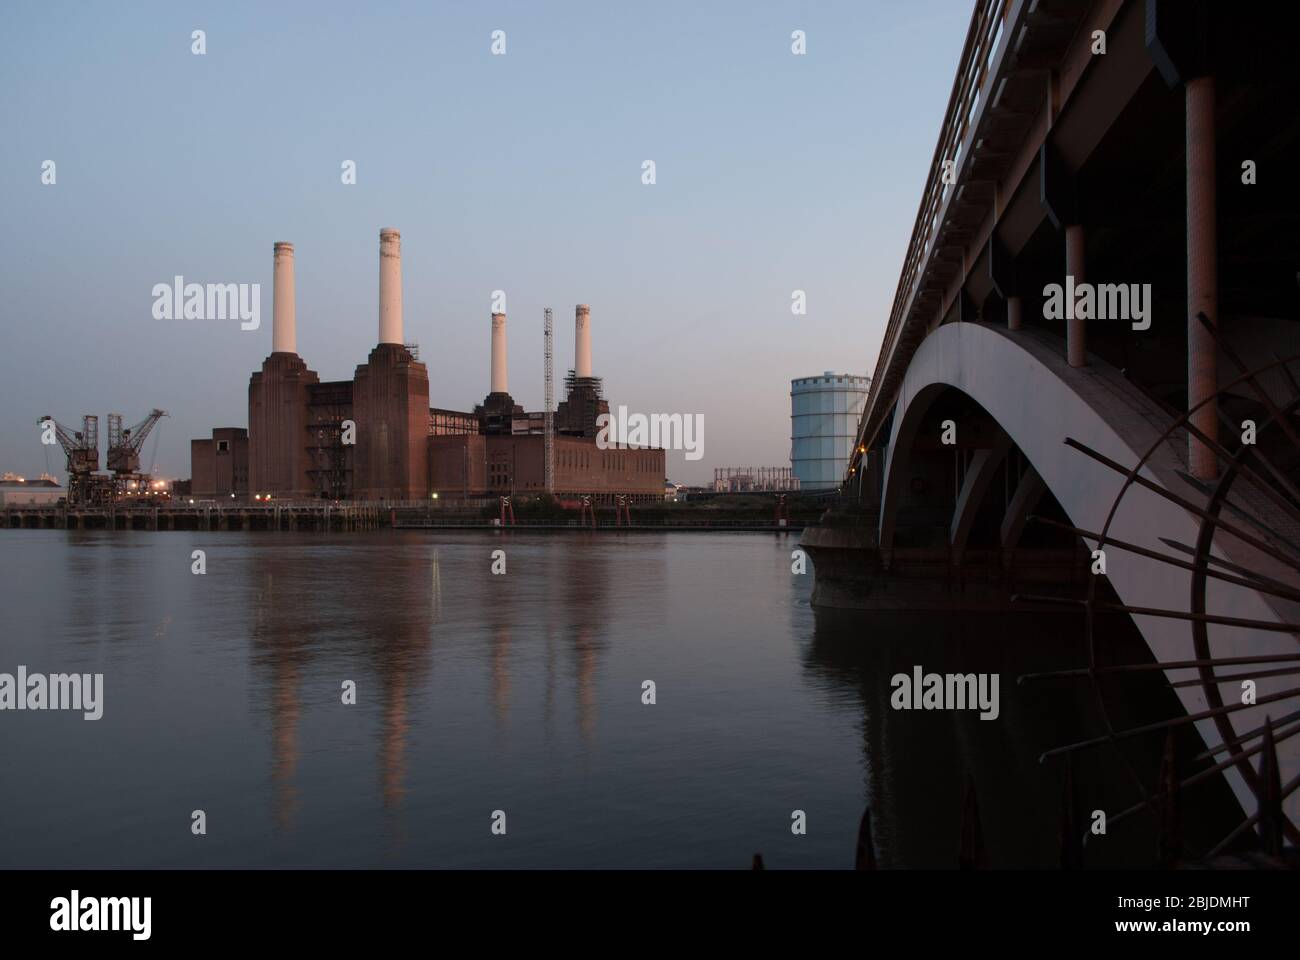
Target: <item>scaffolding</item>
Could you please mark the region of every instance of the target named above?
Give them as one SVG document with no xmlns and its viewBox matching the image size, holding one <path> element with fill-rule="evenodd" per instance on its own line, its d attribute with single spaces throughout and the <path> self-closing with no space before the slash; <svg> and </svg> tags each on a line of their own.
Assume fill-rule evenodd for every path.
<svg viewBox="0 0 1300 960">
<path fill-rule="evenodd" d="M 799 490 L 799 479 L 794 476 L 790 467 L 716 467 L 713 488 L 715 492 L 730 493 L 773 492 L 791 492 Z"/>
<path fill-rule="evenodd" d="M 347 500 L 351 494 L 351 460 L 350 451 L 344 442 L 342 426 L 345 419 L 350 418 L 352 409 L 352 392 L 350 382 L 341 381 L 313 384 L 307 420 L 309 462 L 307 472 L 314 492 L 328 500 Z"/>
</svg>

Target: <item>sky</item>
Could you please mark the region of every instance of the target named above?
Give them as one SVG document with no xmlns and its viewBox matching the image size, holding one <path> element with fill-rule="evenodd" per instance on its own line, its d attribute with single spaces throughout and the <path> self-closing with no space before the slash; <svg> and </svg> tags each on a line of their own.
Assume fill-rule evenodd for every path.
<svg viewBox="0 0 1300 960">
<path fill-rule="evenodd" d="M 102 3 L 20 2 L 0 4 L 0 472 L 63 474 L 63 453 L 41 445 L 38 419 L 47 414 L 70 426 L 98 413 L 102 448 L 110 411 L 135 424 L 156 406 L 169 411 L 142 458 L 163 477 L 189 477 L 189 440 L 220 426 L 247 426 L 247 379 L 270 351 L 273 242 L 295 243 L 298 352 L 323 380 L 349 379 L 377 340 L 379 229 L 401 230 L 405 334 L 429 368 L 431 406 L 468 410 L 488 392 L 492 292 L 507 294 L 511 395 L 531 411 L 543 407 L 542 308 L 554 308 L 557 382 L 572 365 L 574 304 L 591 305 L 593 372 L 604 379 L 606 398 L 632 412 L 701 414 L 705 427 L 702 459 L 668 453 L 668 476 L 686 484 L 711 480 L 714 466 L 789 465 L 790 380 L 825 372 L 872 373 L 969 20 L 971 0 L 747 2 Z M 261 328 L 244 331 L 237 319 L 155 319 L 153 288 L 179 274 L 188 282 L 261 284 Z M 791 312 L 795 290 L 806 292 L 806 315 Z M 806 54 L 792 53 L 793 31 L 804 31 Z M 193 31 L 204 30 L 205 54 L 193 54 Z M 493 31 L 504 31 L 505 54 L 493 55 Z M 643 161 L 655 161 L 655 183 L 643 184 Z M 355 162 L 356 183 L 343 184 L 343 162 Z M 52 159 L 55 183 L 41 182 Z"/>
</svg>

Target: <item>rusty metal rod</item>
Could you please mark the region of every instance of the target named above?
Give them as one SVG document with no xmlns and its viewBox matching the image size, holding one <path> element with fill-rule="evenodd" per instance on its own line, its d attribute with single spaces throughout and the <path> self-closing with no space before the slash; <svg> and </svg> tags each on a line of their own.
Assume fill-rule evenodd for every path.
<svg viewBox="0 0 1300 960">
<path fill-rule="evenodd" d="M 1215 524 L 1220 529 L 1225 531 L 1262 551 L 1283 563 L 1294 563 L 1294 561 L 1279 554 L 1276 546 L 1266 543 L 1213 515 L 1184 498 L 1133 472 L 1132 480 L 1201 518 Z M 1117 463 L 1071 437 L 1067 437 L 1064 442 L 1124 476 L 1129 476 L 1130 472 Z"/>
<path fill-rule="evenodd" d="M 1300 503 L 1300 491 L 1261 451 L 1258 446 L 1239 445 L 1235 451 L 1230 449 L 1215 441 L 1210 442 L 1223 459 L 1236 465 L 1238 471 L 1251 480 L 1292 515 L 1296 515 L 1295 503 Z M 1285 493 L 1291 497 L 1290 501 L 1276 498 L 1279 492 L 1257 475 L 1242 457 L 1248 457 L 1261 463 Z M 1221 407 L 1216 407 L 1217 415 L 1230 434 L 1235 434 L 1240 425 L 1232 421 Z M 1261 433 L 1275 421 L 1270 417 L 1259 424 L 1257 432 Z M 1187 429 L 1199 438 L 1205 437 L 1196 427 L 1188 422 Z M 1297 400 L 1289 404 L 1284 414 L 1290 412 L 1300 401 L 1300 394 Z"/>
<path fill-rule="evenodd" d="M 1300 502 L 1300 492 L 1290 481 L 1257 446 L 1250 449 L 1242 446 L 1234 456 L 1225 449 L 1224 454 L 1229 461 L 1236 463 L 1238 472 L 1255 484 L 1267 497 L 1278 505 L 1294 519 L 1300 522 L 1300 511 L 1295 504 Z M 1254 472 L 1248 464 L 1247 459 L 1258 460 L 1281 487 L 1282 491 L 1277 490 Z M 1225 425 L 1233 431 L 1240 428 L 1229 420 L 1225 411 L 1220 407 L 1218 412 Z M 1271 423 L 1271 418 L 1260 425 L 1260 432 Z M 1288 500 L 1283 495 L 1283 491 L 1293 499 Z M 1196 433 L 1196 428 L 1190 427 Z"/>
<path fill-rule="evenodd" d="M 1193 762 L 1207 760 L 1220 753 L 1245 743 L 1250 740 L 1262 735 L 1265 725 L 1260 725 L 1215 747 L 1206 749 L 1193 758 Z M 1300 709 L 1279 717 L 1278 724 L 1284 724 L 1300 718 Z"/>
<path fill-rule="evenodd" d="M 1196 564 L 1127 542 L 1043 517 L 1031 516 L 1029 522 L 1035 521 L 1094 540 L 1100 545 L 1108 545 L 1194 572 L 1199 569 Z M 1205 574 L 1216 579 L 1294 600 L 1300 601 L 1300 591 L 1272 579 L 1261 577 L 1256 581 L 1206 569 Z M 1265 589 L 1264 584 L 1274 589 Z"/>
<path fill-rule="evenodd" d="M 1099 609 L 1133 614 L 1210 623 L 1275 632 L 1290 633 L 1300 632 L 1300 624 L 1281 623 L 1198 613 L 1107 603 L 1092 604 L 1094 609 Z M 1018 594 L 1012 598 L 1030 602 L 1069 604 L 1086 604 L 1086 601 L 1042 595 Z"/>
<path fill-rule="evenodd" d="M 1248 512 L 1234 502 L 1228 494 L 1219 500 L 1222 509 L 1233 516 L 1261 529 L 1300 556 L 1300 546 L 1295 541 L 1281 535 L 1275 527 L 1268 524 L 1265 519 Z M 1210 484 L 1182 471 L 1176 471 L 1179 477 L 1208 497 L 1213 496 L 1214 491 Z M 1283 507 L 1283 512 L 1288 514 L 1294 522 L 1300 522 L 1300 513 L 1290 506 L 1281 495 L 1274 491 L 1275 503 Z M 1239 460 L 1232 461 L 1238 476 L 1245 476 L 1247 472 Z M 1271 489 L 1260 481 L 1256 481 L 1258 488 L 1262 491 Z"/>
<path fill-rule="evenodd" d="M 1196 318 L 1209 332 L 1218 347 L 1224 354 L 1239 370 L 1260 401 L 1272 416 L 1277 419 L 1281 428 L 1296 448 L 1300 451 L 1300 435 L 1296 434 L 1269 396 L 1255 380 L 1255 374 L 1250 372 L 1233 349 L 1219 333 L 1204 312 L 1198 312 Z"/>
<path fill-rule="evenodd" d="M 1122 731 L 1115 734 L 1081 741 L 1046 751 L 1039 756 L 1039 764 L 1049 758 L 1066 753 L 1127 739 L 1144 734 L 1159 732 L 1173 727 L 1182 726 L 1216 716 L 1234 712 L 1261 704 L 1294 697 L 1300 694 L 1296 691 L 1284 691 L 1279 693 L 1266 695 L 1257 699 L 1254 704 L 1234 704 L 1198 712 L 1194 714 L 1186 714 L 1176 718 Z"/>
<path fill-rule="evenodd" d="M 1295 668 L 1281 668 L 1272 670 L 1249 673 L 1242 673 L 1227 675 L 1214 675 L 1210 681 L 1216 684 L 1230 683 L 1236 680 L 1300 674 L 1300 667 Z M 1172 688 L 1202 685 L 1202 680 L 1199 678 L 1190 680 L 1171 682 L 1166 685 Z"/>
<path fill-rule="evenodd" d="M 1245 760 L 1262 750 L 1265 745 L 1262 743 L 1238 754 L 1233 757 L 1205 769 L 1180 782 L 1179 786 L 1184 788 L 1212 778 L 1230 767 L 1236 766 L 1239 761 Z M 1106 819 L 1108 826 L 1121 822 L 1163 798 L 1166 795 L 1162 792 L 1153 795 Z M 1277 742 L 1300 732 L 1300 724 L 1297 724 L 1284 735 L 1274 737 Z"/>
<path fill-rule="evenodd" d="M 1028 680 L 1085 677 L 1095 674 L 1118 674 L 1159 670 L 1188 669 L 1210 666 L 1242 665 L 1252 663 L 1267 663 L 1300 661 L 1300 654 L 1273 656 L 1269 655 L 1200 659 L 1179 661 L 1116 665 L 1092 668 L 1078 668 L 1066 670 L 1042 672 L 1022 675 L 1018 678 L 1018 684 Z"/>
<path fill-rule="evenodd" d="M 1257 824 L 1260 818 L 1258 811 L 1248 817 L 1226 837 L 1207 853 L 1205 859 L 1210 859 L 1218 855 L 1237 838 Z M 1300 787 L 1300 774 L 1288 781 L 1280 793 L 1280 799 L 1283 800 Z"/>
<path fill-rule="evenodd" d="M 1293 633 L 1300 632 L 1300 624 L 1275 622 L 1200 613 L 1175 611 L 1158 608 L 1149 608 L 1120 604 L 1101 604 L 1102 609 L 1118 610 L 1133 614 L 1201 622 L 1274 632 Z"/>
<path fill-rule="evenodd" d="M 1206 560 L 1208 564 L 1212 564 L 1248 577 L 1253 576 L 1259 576 L 1248 568 L 1213 556 L 1207 556 Z M 1160 541 L 1168 546 L 1194 556 L 1196 555 L 1195 549 L 1183 543 L 1168 538 L 1160 537 Z"/>
</svg>

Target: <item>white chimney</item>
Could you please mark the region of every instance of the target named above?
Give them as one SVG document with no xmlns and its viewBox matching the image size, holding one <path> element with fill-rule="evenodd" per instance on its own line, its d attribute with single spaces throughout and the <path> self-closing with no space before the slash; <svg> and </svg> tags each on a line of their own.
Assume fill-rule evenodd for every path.
<svg viewBox="0 0 1300 960">
<path fill-rule="evenodd" d="M 383 228 L 380 232 L 380 248 L 379 343 L 403 344 L 400 231 L 392 228 Z"/>
<path fill-rule="evenodd" d="M 491 393 L 508 393 L 506 322 L 506 313 L 492 313 L 491 318 Z"/>
<path fill-rule="evenodd" d="M 273 275 L 273 353 L 296 353 L 296 312 L 295 308 L 294 245 L 289 242 L 276 242 L 274 246 Z"/>
<path fill-rule="evenodd" d="M 590 307 L 585 304 L 577 304 L 575 314 L 575 376 L 580 377 L 592 377 L 591 352 L 590 315 Z"/>
</svg>

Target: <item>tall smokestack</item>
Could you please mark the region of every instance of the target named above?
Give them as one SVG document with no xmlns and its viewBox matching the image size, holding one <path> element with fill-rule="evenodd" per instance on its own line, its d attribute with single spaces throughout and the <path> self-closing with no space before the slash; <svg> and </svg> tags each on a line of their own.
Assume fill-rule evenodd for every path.
<svg viewBox="0 0 1300 960">
<path fill-rule="evenodd" d="M 273 293 L 273 353 L 296 353 L 296 310 L 295 306 L 294 247 L 291 242 L 275 242 L 274 248 Z"/>
<path fill-rule="evenodd" d="M 507 355 L 506 322 L 507 318 L 505 313 L 492 313 L 491 318 L 491 393 L 508 393 Z"/>
<path fill-rule="evenodd" d="M 575 376 L 580 377 L 591 377 L 591 346 L 590 323 L 590 307 L 585 304 L 577 304 L 575 314 Z"/>
<path fill-rule="evenodd" d="M 380 292 L 379 315 L 379 343 L 403 344 L 400 232 L 392 228 L 383 228 L 380 232 Z"/>
</svg>

